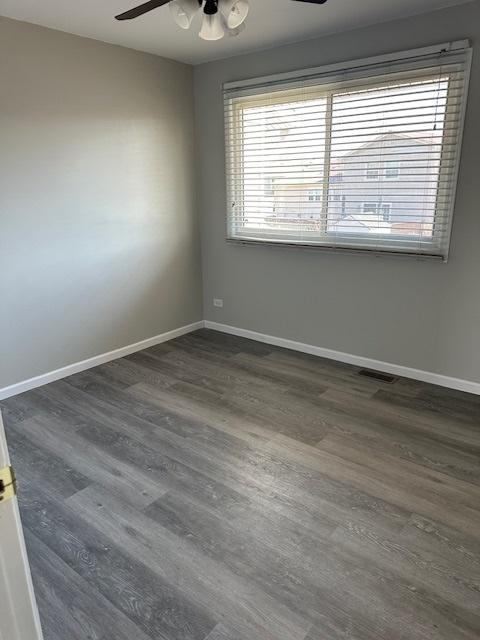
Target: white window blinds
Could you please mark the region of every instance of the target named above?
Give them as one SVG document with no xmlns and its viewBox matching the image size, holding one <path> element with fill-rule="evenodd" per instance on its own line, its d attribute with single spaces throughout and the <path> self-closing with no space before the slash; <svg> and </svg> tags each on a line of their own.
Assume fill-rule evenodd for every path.
<svg viewBox="0 0 480 640">
<path fill-rule="evenodd" d="M 228 238 L 233 240 L 276 243 L 447 257 L 453 211 L 471 52 L 466 41 L 301 72 L 224 85 L 228 220 Z"/>
</svg>

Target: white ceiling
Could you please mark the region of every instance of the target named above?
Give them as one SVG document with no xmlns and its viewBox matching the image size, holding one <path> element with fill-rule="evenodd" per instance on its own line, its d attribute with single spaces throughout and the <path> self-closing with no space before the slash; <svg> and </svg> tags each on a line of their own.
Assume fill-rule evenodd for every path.
<svg viewBox="0 0 480 640">
<path fill-rule="evenodd" d="M 250 12 L 246 22 L 246 28 L 240 35 L 213 42 L 202 41 L 197 35 L 199 28 L 198 18 L 189 31 L 182 30 L 172 20 L 168 6 L 162 7 L 132 21 L 119 22 L 113 19 L 115 15 L 142 3 L 143 0 L 0 0 L 0 15 L 156 54 L 194 64 L 309 38 L 328 33 L 333 33 L 463 3 L 467 0 L 329 0 L 326 5 L 316 5 L 288 0 L 250 0 Z"/>
</svg>

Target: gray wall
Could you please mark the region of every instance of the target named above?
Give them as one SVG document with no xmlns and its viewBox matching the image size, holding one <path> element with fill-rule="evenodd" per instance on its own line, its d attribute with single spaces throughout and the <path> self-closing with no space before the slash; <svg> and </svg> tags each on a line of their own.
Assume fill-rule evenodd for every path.
<svg viewBox="0 0 480 640">
<path fill-rule="evenodd" d="M 201 319 L 202 313 L 199 243 L 193 196 L 193 105 L 191 66 L 16 21 L 0 19 L 0 200 L 0 388 L 16 382 Z"/>
<path fill-rule="evenodd" d="M 195 68 L 195 83 L 198 187 L 201 218 L 205 317 L 210 320 L 389 362 L 480 382 L 480 179 L 480 51 L 475 50 L 450 259 L 448 264 L 387 257 L 355 256 L 299 249 L 235 246 L 225 243 L 225 194 L 224 143 L 221 83 L 230 81 L 346 60 L 468 37 L 480 48 L 480 6 L 478 2 L 416 17 L 201 65 Z M 212 297 L 224 298 L 224 309 L 212 307 Z"/>
</svg>

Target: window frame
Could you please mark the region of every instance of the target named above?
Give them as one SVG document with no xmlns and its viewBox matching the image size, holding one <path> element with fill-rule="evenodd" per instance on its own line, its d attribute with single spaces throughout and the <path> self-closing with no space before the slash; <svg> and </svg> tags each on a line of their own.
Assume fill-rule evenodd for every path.
<svg viewBox="0 0 480 640">
<path fill-rule="evenodd" d="M 454 185 L 451 195 L 450 210 L 448 217 L 447 246 L 444 255 L 418 251 L 397 250 L 396 243 L 401 240 L 410 241 L 412 236 L 395 235 L 395 243 L 389 242 L 388 236 L 383 234 L 372 234 L 373 238 L 362 238 L 362 244 L 343 242 L 341 246 L 327 241 L 335 235 L 327 232 L 328 220 L 325 215 L 322 233 L 314 235 L 317 241 L 284 239 L 281 233 L 270 233 L 264 237 L 259 237 L 250 231 L 230 233 L 230 220 L 228 214 L 226 222 L 226 241 L 231 243 L 282 246 L 360 253 L 373 253 L 383 255 L 413 256 L 420 259 L 440 259 L 447 262 L 458 181 L 459 168 L 471 69 L 472 51 L 468 40 L 461 40 L 431 47 L 424 47 L 404 52 L 371 57 L 350 62 L 327 65 L 313 69 L 282 73 L 255 79 L 223 84 L 223 88 L 257 86 L 260 95 L 268 93 L 267 87 L 262 85 L 272 81 L 284 81 L 323 72 L 354 70 L 359 67 L 413 58 L 434 53 L 462 50 L 465 54 L 464 86 L 458 126 L 459 131 L 456 143 L 460 151 L 456 155 L 453 176 Z M 309 99 L 325 96 L 327 101 L 327 118 L 331 118 L 333 97 L 349 91 L 348 83 L 341 82 L 339 77 L 339 81 L 319 85 L 318 94 L 310 91 Z M 248 96 L 245 96 L 241 105 L 236 102 L 233 112 L 234 127 L 237 131 L 241 130 L 240 118 L 244 109 L 248 107 Z M 324 172 L 324 189 L 323 206 L 328 208 L 329 196 L 329 179 L 331 166 L 328 172 Z M 431 242 L 420 236 L 419 241 L 422 245 L 441 246 L 435 243 L 435 219 L 434 219 Z M 237 180 L 235 191 L 234 203 L 241 201 L 243 210 L 243 188 L 239 189 Z M 438 75 L 438 65 L 424 75 L 425 81 Z M 443 138 L 438 182 L 440 185 L 444 161 Z M 398 175 L 382 178 L 388 180 L 400 180 L 401 162 L 398 162 Z M 242 154 L 241 145 L 236 145 L 236 154 L 241 163 Z M 255 106 L 261 105 L 253 92 L 250 99 Z M 450 98 L 447 98 L 445 121 L 448 119 Z M 329 159 L 330 153 L 328 148 L 325 154 L 325 164 Z M 226 129 L 226 150 L 228 151 L 228 133 Z M 264 101 L 272 105 L 272 97 Z M 280 96 L 278 102 L 286 102 Z M 380 238 L 383 246 L 378 248 Z"/>
</svg>

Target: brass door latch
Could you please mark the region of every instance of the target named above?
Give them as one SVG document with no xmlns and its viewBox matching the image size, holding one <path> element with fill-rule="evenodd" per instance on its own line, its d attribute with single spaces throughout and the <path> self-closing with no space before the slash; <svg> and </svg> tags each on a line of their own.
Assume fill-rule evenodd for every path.
<svg viewBox="0 0 480 640">
<path fill-rule="evenodd" d="M 16 484 L 15 475 L 12 467 L 10 465 L 0 469 L 0 503 L 7 501 L 14 497 L 16 494 Z"/>
</svg>

